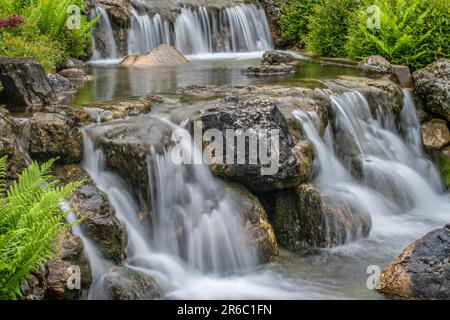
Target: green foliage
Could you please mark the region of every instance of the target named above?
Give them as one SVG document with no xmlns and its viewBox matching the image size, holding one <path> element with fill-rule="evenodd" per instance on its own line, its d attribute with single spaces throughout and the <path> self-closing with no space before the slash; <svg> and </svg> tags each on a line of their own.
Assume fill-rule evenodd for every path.
<svg viewBox="0 0 450 320">
<path fill-rule="evenodd" d="M 314 6 L 320 2 L 320 0 L 288 0 L 282 8 L 282 15 L 280 21 L 280 26 L 282 34 L 284 39 L 291 42 L 293 41 L 297 41 L 304 44 L 306 37 L 309 32 L 309 18 L 313 12 Z"/>
<path fill-rule="evenodd" d="M 381 55 L 393 63 L 408 65 L 414 70 L 423 67 L 440 58 L 449 57 L 450 29 L 450 15 L 447 0 L 375 0 L 374 4 L 380 7 L 381 29 L 367 29 L 367 13 L 362 10 L 354 13 L 346 46 L 348 54 L 351 58 L 363 58 L 375 54 Z"/>
<path fill-rule="evenodd" d="M 26 21 L 23 26 L 13 29 L 7 29 L 0 32 L 0 54 L 13 57 L 30 56 L 34 56 L 46 66 L 48 71 L 51 71 L 57 67 L 69 57 L 81 58 L 85 53 L 85 49 L 91 45 L 91 36 L 90 31 L 98 19 L 88 22 L 86 16 L 81 12 L 81 18 L 80 29 L 71 30 L 66 26 L 71 13 L 67 11 L 71 5 L 76 5 L 83 11 L 85 7 L 85 0 L 0 0 L 1 5 L 0 12 L 0 18 L 5 18 L 12 15 L 16 15 L 23 16 Z M 21 42 L 19 38 L 23 39 Z"/>
<path fill-rule="evenodd" d="M 22 294 L 21 284 L 25 284 L 31 273 L 38 270 L 40 266 L 53 257 L 56 251 L 55 241 L 60 234 L 70 226 L 64 220 L 68 213 L 61 209 L 61 202 L 69 195 L 80 186 L 80 183 L 72 183 L 60 188 L 57 181 L 53 180 L 50 172 L 54 159 L 42 165 L 34 163 L 22 173 L 19 179 L 7 190 L 5 186 L 6 156 L 0 159 L 0 299 L 15 299 Z"/>
<path fill-rule="evenodd" d="M 314 6 L 313 13 L 309 20 L 310 21 L 309 28 L 310 32 L 307 39 L 307 47 L 313 54 L 333 57 L 341 57 L 346 56 L 346 44 L 351 14 L 361 5 L 362 1 L 354 0 L 321 0 L 320 3 Z"/>
</svg>

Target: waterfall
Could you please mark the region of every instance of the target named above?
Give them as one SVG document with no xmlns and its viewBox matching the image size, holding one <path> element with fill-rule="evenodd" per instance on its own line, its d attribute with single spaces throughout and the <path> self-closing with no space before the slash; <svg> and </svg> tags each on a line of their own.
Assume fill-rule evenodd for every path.
<svg viewBox="0 0 450 320">
<path fill-rule="evenodd" d="M 151 16 L 146 13 L 141 15 L 132 7 L 132 16 L 131 28 L 129 32 L 128 54 L 143 54 L 163 43 L 174 45 L 183 54 L 190 55 L 204 53 L 229 52 L 243 52 L 264 51 L 272 49 L 273 45 L 267 18 L 263 9 L 251 5 L 241 5 L 220 10 L 209 10 L 205 7 L 194 8 L 182 8 L 174 23 L 158 14 Z"/>
<path fill-rule="evenodd" d="M 334 119 L 329 125 L 322 139 L 315 125 L 316 114 L 294 111 L 294 115 L 302 123 L 305 134 L 315 147 L 317 156 L 315 161 L 316 177 L 316 184 L 325 192 L 338 199 L 345 199 L 363 207 L 372 216 L 373 222 L 372 236 L 378 237 L 411 235 L 429 231 L 421 219 L 438 226 L 445 222 L 450 205 L 447 199 L 443 196 L 441 183 L 436 168 L 425 156 L 421 145 L 420 124 L 417 118 L 416 108 L 409 91 L 404 90 L 404 107 L 400 117 L 400 126 L 403 130 L 403 138 L 396 126 L 393 112 L 379 108 L 373 112 L 364 96 L 356 91 L 331 97 Z"/>
<path fill-rule="evenodd" d="M 247 243 L 244 238 L 244 226 L 240 209 L 223 185 L 212 176 L 207 166 L 199 165 L 175 165 L 171 158 L 171 149 L 164 155 L 150 155 L 147 162 L 151 189 L 151 207 L 152 215 L 150 224 L 145 223 L 142 216 L 141 207 L 127 184 L 117 175 L 107 170 L 103 152 L 96 144 L 97 136 L 115 124 L 100 125 L 83 128 L 83 136 L 85 148 L 83 166 L 101 190 L 107 194 L 111 204 L 115 209 L 117 217 L 125 224 L 128 236 L 127 255 L 124 266 L 154 279 L 164 298 L 173 299 L 272 299 L 317 298 L 326 296 L 323 289 L 305 282 L 301 286 L 295 281 L 284 279 L 273 271 L 263 269 L 259 264 L 255 248 Z M 90 260 L 102 264 L 94 275 L 94 282 L 89 295 L 89 299 L 108 299 L 108 285 L 104 280 L 108 271 L 103 260 L 91 247 L 88 252 Z M 183 152 L 191 152 L 193 145 L 192 141 L 183 141 Z M 195 148 L 193 152 L 201 152 Z"/>
<path fill-rule="evenodd" d="M 92 11 L 90 15 L 90 20 L 100 16 L 99 20 L 96 25 L 94 29 L 93 36 L 93 40 L 94 52 L 91 61 L 98 61 L 105 60 L 116 59 L 120 58 L 111 24 L 108 13 L 104 8 L 100 6 L 96 6 Z"/>
</svg>

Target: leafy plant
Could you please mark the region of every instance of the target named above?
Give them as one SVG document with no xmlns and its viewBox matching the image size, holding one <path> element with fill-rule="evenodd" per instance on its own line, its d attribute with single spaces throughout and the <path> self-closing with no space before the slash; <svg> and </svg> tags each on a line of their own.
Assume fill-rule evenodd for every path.
<svg viewBox="0 0 450 320">
<path fill-rule="evenodd" d="M 376 54 L 381 55 L 393 63 L 407 65 L 414 69 L 423 67 L 440 58 L 449 57 L 450 29 L 450 17 L 448 5 L 445 0 L 375 0 L 374 4 L 380 8 L 380 28 L 368 29 L 367 24 L 367 13 L 363 10 L 354 13 L 350 24 L 350 28 L 346 50 L 349 56 L 353 58 L 362 58 Z"/>
<path fill-rule="evenodd" d="M 314 6 L 320 2 L 320 0 L 288 0 L 282 7 L 282 15 L 280 19 L 280 26 L 282 34 L 285 40 L 290 41 L 296 41 L 303 45 L 307 36 L 309 32 L 309 21 L 310 17 L 314 10 Z"/>
<path fill-rule="evenodd" d="M 72 183 L 60 188 L 58 181 L 53 180 L 50 172 L 54 159 L 42 165 L 34 163 L 22 173 L 19 179 L 7 190 L 5 186 L 6 156 L 0 159 L 0 299 L 15 299 L 22 294 L 21 285 L 26 283 L 29 275 L 54 256 L 56 251 L 55 241 L 60 234 L 70 226 L 64 219 L 68 214 L 61 209 L 61 202 L 82 184 L 80 183 Z"/>
<path fill-rule="evenodd" d="M 365 1 L 351 0 L 322 0 L 314 6 L 312 14 L 309 20 L 309 27 L 310 32 L 307 38 L 307 47 L 313 54 L 333 57 L 341 57 L 346 56 L 346 44 L 351 14 L 362 5 Z"/>
</svg>

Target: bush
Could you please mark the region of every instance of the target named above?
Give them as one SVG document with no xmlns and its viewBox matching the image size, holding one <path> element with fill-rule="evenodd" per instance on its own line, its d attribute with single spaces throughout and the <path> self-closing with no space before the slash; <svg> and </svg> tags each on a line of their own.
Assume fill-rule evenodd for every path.
<svg viewBox="0 0 450 320">
<path fill-rule="evenodd" d="M 302 45 L 304 45 L 307 36 L 309 32 L 309 18 L 313 12 L 314 6 L 320 2 L 320 0 L 291 0 L 286 2 L 282 9 L 282 15 L 280 21 L 280 26 L 282 35 L 284 39 L 290 42 L 297 41 Z"/>
<path fill-rule="evenodd" d="M 352 13 L 362 5 L 365 1 L 351 0 L 321 0 L 318 4 L 314 6 L 312 14 L 309 20 L 309 27 L 310 32 L 307 38 L 307 49 L 316 55 L 320 55 L 332 57 L 341 57 L 346 56 L 346 46 L 348 31 Z"/>
<path fill-rule="evenodd" d="M 381 55 L 393 63 L 407 65 L 414 70 L 425 66 L 443 57 L 449 57 L 450 51 L 449 43 L 450 25 L 450 14 L 447 0 L 375 0 L 374 4 L 380 7 L 381 29 L 367 29 L 367 14 L 365 10 L 357 11 L 350 20 L 350 28 L 346 50 L 351 58 L 362 58 L 376 54 Z"/>
<path fill-rule="evenodd" d="M 69 184 L 64 187 L 59 187 L 57 181 L 51 181 L 50 171 L 53 161 L 47 163 L 40 166 L 36 163 L 32 164 L 6 192 L 5 187 L 6 156 L 0 159 L 0 299 L 15 299 L 22 294 L 21 285 L 26 283 L 31 273 L 38 270 L 41 265 L 45 263 L 54 256 L 56 251 L 55 242 L 58 236 L 70 226 L 63 220 L 68 214 L 61 209 L 61 201 L 81 185 L 78 183 Z"/>
<path fill-rule="evenodd" d="M 35 57 L 43 63 L 48 71 L 52 71 L 69 57 L 79 58 L 83 56 L 86 48 L 91 45 L 91 36 L 90 31 L 97 20 L 88 22 L 86 16 L 81 14 L 80 29 L 70 30 L 67 26 L 67 21 L 70 16 L 68 9 L 70 5 L 76 5 L 83 10 L 86 0 L 1 0 L 0 17 L 6 19 L 10 16 L 19 15 L 25 17 L 25 23 L 22 27 L 14 28 L 0 29 L 0 53 L 12 57 L 18 57 L 30 55 Z M 22 42 L 18 38 L 22 37 Z"/>
</svg>

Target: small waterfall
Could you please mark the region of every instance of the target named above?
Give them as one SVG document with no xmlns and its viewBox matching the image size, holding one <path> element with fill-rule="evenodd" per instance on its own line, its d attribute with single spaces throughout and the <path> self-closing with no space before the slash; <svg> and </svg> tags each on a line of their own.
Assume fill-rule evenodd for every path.
<svg viewBox="0 0 450 320">
<path fill-rule="evenodd" d="M 272 50 L 273 44 L 267 19 L 264 10 L 253 5 L 241 5 L 220 10 L 209 10 L 205 7 L 194 8 L 183 8 L 174 23 L 158 14 L 151 16 L 147 14 L 140 14 L 132 8 L 132 23 L 129 35 L 128 54 L 143 54 L 163 43 L 174 45 L 183 54 L 190 55 L 204 53 L 233 52 L 246 52 Z"/>
<path fill-rule="evenodd" d="M 438 226 L 445 222 L 450 205 L 447 199 L 443 197 L 442 188 L 437 171 L 431 162 L 425 158 L 421 143 L 420 124 L 417 118 L 414 102 L 409 92 L 405 90 L 404 108 L 400 116 L 400 126 L 403 130 L 404 139 L 395 125 L 395 117 L 391 111 L 380 108 L 373 113 L 364 95 L 356 91 L 344 93 L 340 95 L 331 97 L 334 120 L 329 126 L 323 139 L 314 125 L 315 113 L 307 113 L 295 110 L 294 114 L 302 123 L 305 134 L 315 147 L 317 156 L 315 163 L 317 185 L 328 194 L 330 193 L 338 199 L 344 198 L 363 207 L 370 213 L 373 219 L 372 236 L 390 236 L 401 237 L 404 233 L 408 235 L 429 231 L 421 219 Z"/>
<path fill-rule="evenodd" d="M 261 270 L 255 248 L 247 244 L 244 238 L 244 226 L 238 206 L 219 182 L 213 178 L 208 167 L 196 165 L 178 166 L 173 163 L 169 151 L 164 155 L 153 155 L 148 158 L 148 167 L 151 187 L 152 211 L 151 223 L 145 222 L 148 217 L 141 212 L 141 207 L 129 187 L 120 177 L 106 169 L 104 155 L 95 143 L 97 136 L 114 124 L 83 128 L 83 136 L 85 148 L 83 165 L 98 187 L 107 194 L 111 204 L 115 208 L 117 217 L 125 224 L 128 236 L 127 255 L 124 266 L 142 274 L 152 277 L 162 292 L 163 298 L 174 299 L 272 299 L 317 298 L 326 296 L 322 288 L 305 283 L 300 287 L 295 283 L 282 278 L 271 270 Z M 89 295 L 90 299 L 108 299 L 108 284 L 104 280 L 108 271 L 107 265 L 94 249 L 88 247 L 91 264 L 100 263 L 94 274 L 94 282 Z M 191 152 L 193 145 L 192 141 L 184 141 L 183 152 Z"/>
<path fill-rule="evenodd" d="M 111 24 L 108 13 L 104 8 L 100 6 L 96 6 L 92 11 L 89 18 L 93 19 L 100 16 L 99 20 L 96 25 L 93 34 L 94 53 L 90 61 L 96 61 L 116 59 L 120 58 Z"/>
</svg>

